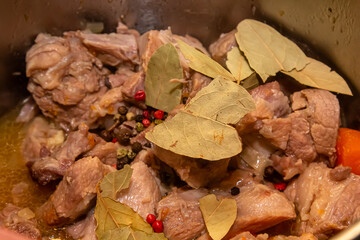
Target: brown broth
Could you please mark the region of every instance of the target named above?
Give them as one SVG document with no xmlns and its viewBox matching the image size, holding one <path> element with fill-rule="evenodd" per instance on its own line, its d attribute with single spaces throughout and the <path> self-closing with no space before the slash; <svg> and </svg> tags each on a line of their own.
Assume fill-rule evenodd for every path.
<svg viewBox="0 0 360 240">
<path fill-rule="evenodd" d="M 42 186 L 33 181 L 27 167 L 25 165 L 21 150 L 21 145 L 26 133 L 27 125 L 20 123 L 16 123 L 15 120 L 19 112 L 18 107 L 0 118 L 0 211 L 5 207 L 7 203 L 13 203 L 11 192 L 13 186 L 21 182 L 28 184 L 29 188 L 28 194 L 15 205 L 22 207 L 29 207 L 34 213 L 46 201 L 55 189 L 55 186 Z M 65 233 L 64 228 L 58 228 L 50 227 L 38 221 L 39 223 L 39 229 L 44 237 L 51 239 L 72 239 Z"/>
</svg>

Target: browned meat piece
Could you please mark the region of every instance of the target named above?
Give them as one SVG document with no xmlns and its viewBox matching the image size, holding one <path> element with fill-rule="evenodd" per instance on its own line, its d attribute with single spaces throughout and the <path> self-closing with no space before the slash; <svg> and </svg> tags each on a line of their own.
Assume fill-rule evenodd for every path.
<svg viewBox="0 0 360 240">
<path fill-rule="evenodd" d="M 117 70 L 115 74 L 112 74 L 108 75 L 108 78 L 111 88 L 116 88 L 122 86 L 129 78 L 135 74 L 135 72 L 129 66 L 121 65 Z"/>
<path fill-rule="evenodd" d="M 209 50 L 213 59 L 220 63 L 221 65 L 225 66 L 225 62 L 227 58 L 227 52 L 231 50 L 232 48 L 233 47 L 237 45 L 235 37 L 236 29 L 232 31 L 224 34 L 221 34 L 218 40 L 213 43 L 209 46 Z"/>
<path fill-rule="evenodd" d="M 105 64 L 113 66 L 119 65 L 121 63 L 128 62 L 134 64 L 139 64 L 138 48 L 136 38 L 134 35 L 125 33 L 96 34 L 93 33 L 77 32 L 77 35 L 82 39 L 84 44 L 88 47 L 96 52 L 96 56 Z"/>
<path fill-rule="evenodd" d="M 255 102 L 256 106 L 256 110 L 253 111 L 244 116 L 236 125 L 236 128 L 240 134 L 253 131 L 253 129 L 258 130 L 262 127 L 262 119 L 269 119 L 283 117 L 290 113 L 291 109 L 290 109 L 288 97 L 281 91 L 280 86 L 278 82 L 274 81 L 257 87 L 249 91 Z"/>
<path fill-rule="evenodd" d="M 41 234 L 38 228 L 37 222 L 35 218 L 35 214 L 28 208 L 22 209 L 18 207 L 11 204 L 7 204 L 7 205 L 0 213 L 0 227 L 7 228 L 20 234 L 27 238 L 41 240 Z"/>
<path fill-rule="evenodd" d="M 294 158 L 296 157 L 282 156 L 278 155 L 278 153 L 275 153 L 271 155 L 271 159 L 273 162 L 273 166 L 278 172 L 284 176 L 284 180 L 288 180 L 295 176 L 296 175 L 302 173 L 307 166 L 308 164 L 300 159 Z"/>
<path fill-rule="evenodd" d="M 291 156 L 297 159 L 302 159 L 303 161 L 310 162 L 315 159 L 317 155 L 316 151 L 312 137 L 310 133 L 310 127 L 309 123 L 302 115 L 297 112 L 290 114 L 291 124 L 291 130 L 287 147 L 285 151 L 288 156 Z"/>
<path fill-rule="evenodd" d="M 177 43 L 176 39 L 179 39 L 208 55 L 206 49 L 202 46 L 201 42 L 194 38 L 188 35 L 184 37 L 173 34 L 170 29 L 166 30 L 159 30 L 161 31 L 153 30 L 149 31 L 145 33 L 140 37 L 139 42 L 139 52 L 141 57 L 142 65 L 143 70 L 146 72 L 148 63 L 152 55 L 157 49 L 163 45 L 169 43 L 173 43 L 176 47 Z M 179 55 L 181 64 L 184 70 L 186 75 L 188 76 L 189 68 L 187 63 L 182 53 L 178 50 Z"/>
<path fill-rule="evenodd" d="M 292 219 L 296 217 L 294 206 L 286 197 L 284 194 L 278 191 L 261 184 L 252 183 L 254 184 L 248 184 L 240 187 L 240 194 L 233 196 L 230 193 L 230 188 L 228 191 L 218 190 L 214 190 L 214 194 L 220 199 L 224 197 L 229 198 L 234 198 L 237 203 L 237 217 L 233 225 L 224 239 L 229 239 L 244 231 L 257 232 L 264 230 L 286 220 Z"/>
<path fill-rule="evenodd" d="M 139 40 L 139 52 L 141 59 L 142 65 L 141 65 L 144 71 L 146 72 L 148 63 L 153 53 L 160 47 L 164 44 L 168 43 L 170 38 L 171 38 L 171 32 L 168 30 L 156 31 L 158 30 L 152 30 L 147 32 L 142 35 L 141 36 Z"/>
<path fill-rule="evenodd" d="M 157 211 L 159 218 L 163 221 L 164 225 L 164 233 L 167 238 L 173 240 L 191 240 L 200 236 L 206 229 L 203 219 L 202 214 L 199 207 L 199 199 L 207 195 L 208 191 L 205 189 L 187 190 L 175 189 L 169 195 L 160 200 L 157 207 Z"/>
<path fill-rule="evenodd" d="M 91 118 L 96 119 L 106 116 L 106 114 L 110 114 L 113 115 L 117 113 L 117 108 L 124 104 L 120 102 L 124 101 L 123 94 L 123 90 L 123 87 L 113 88 L 109 90 L 98 99 L 98 101 L 91 105 L 92 113 Z"/>
<path fill-rule="evenodd" d="M 96 157 L 87 157 L 79 160 L 68 169 L 65 174 L 63 179 L 58 186 L 55 192 L 50 197 L 48 201 L 42 205 L 39 212 L 44 221 L 49 225 L 59 225 L 72 222 L 73 221 L 85 213 L 93 206 L 96 195 L 96 184 L 108 173 L 116 170 L 112 167 L 104 164 Z"/>
<path fill-rule="evenodd" d="M 132 103 L 143 109 L 146 107 L 144 102 L 140 101 L 136 101 L 134 97 L 136 93 L 140 90 L 144 90 L 145 78 L 145 76 L 143 72 L 138 72 L 133 75 L 129 78 L 127 80 L 122 86 L 122 92 L 124 100 Z"/>
<path fill-rule="evenodd" d="M 261 135 L 268 139 L 270 143 L 271 143 L 276 147 L 285 150 L 287 146 L 292 125 L 291 124 L 291 119 L 289 118 L 278 118 L 274 119 L 265 119 L 262 121 L 263 125 L 259 132 Z"/>
<path fill-rule="evenodd" d="M 280 235 L 268 238 L 270 239 L 268 240 L 318 240 L 318 238 L 312 234 L 310 233 L 305 233 L 300 236 L 288 236 Z"/>
<path fill-rule="evenodd" d="M 63 38 L 39 34 L 35 41 L 36 44 L 29 50 L 26 57 L 27 67 L 27 75 L 30 79 L 28 89 L 44 115 L 51 118 L 55 119 L 55 121 L 63 124 L 65 129 L 70 128 L 75 129 L 82 121 L 90 125 L 96 121 L 97 116 L 91 116 L 91 106 L 99 97 L 105 93 L 106 89 L 100 87 L 103 86 L 106 72 L 102 67 L 101 61 L 97 59 L 82 45 L 81 40 L 76 37 L 74 32 L 67 32 Z"/>
<path fill-rule="evenodd" d="M 184 87 L 183 90 L 183 96 L 185 96 L 189 98 L 188 101 L 196 95 L 202 88 L 207 86 L 211 81 L 211 78 L 208 77 L 201 74 L 202 73 L 195 72 L 191 77 L 191 78 Z"/>
<path fill-rule="evenodd" d="M 21 122 L 26 123 L 30 121 L 38 114 L 39 110 L 39 109 L 34 100 L 32 97 L 27 97 L 23 102 L 24 105 L 22 107 L 19 114 L 16 119 L 16 122 Z"/>
<path fill-rule="evenodd" d="M 65 57 L 70 53 L 70 47 L 68 42 L 64 39 L 60 37 L 55 37 L 45 34 L 39 34 L 35 40 L 35 45 L 32 46 L 26 55 L 26 63 L 27 61 L 26 73 L 27 77 L 34 76 L 38 76 L 34 78 L 35 82 L 45 89 L 53 89 L 60 85 L 60 75 L 64 74 L 63 66 L 69 64 L 69 59 Z M 46 71 L 48 69 L 51 71 Z"/>
<path fill-rule="evenodd" d="M 96 139 L 97 143 L 94 147 L 83 155 L 85 157 L 90 156 L 94 157 L 98 157 L 104 164 L 111 165 L 116 164 L 117 160 L 117 149 L 121 146 L 117 143 L 107 142 L 98 137 Z"/>
<path fill-rule="evenodd" d="M 31 165 L 29 165 L 33 177 L 38 180 L 42 185 L 46 184 L 51 181 L 60 178 L 65 172 L 75 161 L 77 157 L 93 148 L 99 141 L 103 140 L 99 137 L 94 134 L 88 132 L 89 128 L 84 124 L 79 126 L 79 130 L 74 132 L 70 132 L 67 138 L 58 150 L 54 152 L 48 151 L 47 155 L 36 161 Z M 23 155 L 26 155 L 27 153 L 23 151 Z"/>
<path fill-rule="evenodd" d="M 295 204 L 299 213 L 297 222 L 294 227 L 294 234 L 308 233 L 312 233 L 318 237 L 323 239 L 345 228 L 360 219 L 360 176 L 353 174 L 346 174 L 347 170 L 340 166 L 334 169 L 329 168 L 323 163 L 311 163 L 300 176 L 289 185 L 285 191 L 285 193 Z M 344 176 L 334 180 L 334 175 L 340 174 Z"/>
<path fill-rule="evenodd" d="M 314 145 L 317 153 L 328 157 L 333 158 L 335 151 L 336 139 L 340 121 L 340 110 L 339 103 L 335 95 L 334 95 L 328 91 L 319 89 L 305 89 L 300 92 L 294 93 L 292 108 L 303 115 L 309 121 L 311 136 L 314 141 Z M 305 101 L 305 109 L 301 109 L 303 106 Z"/>
<path fill-rule="evenodd" d="M 227 169 L 230 159 L 224 159 L 217 161 L 209 161 L 201 159 L 195 159 L 177 154 L 159 147 L 155 145 L 154 150 L 155 155 L 162 161 L 174 169 L 179 176 L 184 181 L 190 186 L 194 188 L 198 188 L 206 186 L 214 181 L 218 181 L 225 177 L 227 173 Z"/>
<path fill-rule="evenodd" d="M 60 129 L 55 126 L 55 124 L 49 122 L 41 117 L 36 117 L 31 123 L 27 131 L 26 137 L 23 141 L 22 146 L 22 150 L 23 156 L 27 166 L 32 166 L 33 163 L 43 157 L 50 155 L 50 153 L 55 151 L 60 148 L 63 143 L 65 139 L 64 132 Z"/>
<path fill-rule="evenodd" d="M 14 185 L 11 191 L 12 199 L 14 204 L 18 204 L 24 201 L 24 199 L 28 199 L 30 195 L 29 189 L 29 185 L 28 184 L 24 182 L 17 183 L 19 184 Z"/>
<path fill-rule="evenodd" d="M 96 220 L 94 216 L 94 210 L 90 210 L 85 219 L 79 221 L 72 225 L 67 227 L 66 231 L 73 239 L 90 240 L 97 240 L 96 233 L 95 234 L 96 226 Z"/>
<path fill-rule="evenodd" d="M 155 214 L 157 204 L 161 198 L 161 195 L 159 187 L 154 176 L 155 173 L 142 161 L 137 161 L 131 165 L 132 170 L 133 168 L 133 173 L 131 177 L 129 188 L 123 190 L 119 193 L 116 200 L 129 206 L 140 215 L 145 220 L 148 214 Z"/>
</svg>

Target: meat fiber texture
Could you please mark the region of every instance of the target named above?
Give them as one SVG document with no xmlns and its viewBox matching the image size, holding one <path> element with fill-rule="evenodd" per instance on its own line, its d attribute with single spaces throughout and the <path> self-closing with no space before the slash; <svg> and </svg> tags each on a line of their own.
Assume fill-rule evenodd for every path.
<svg viewBox="0 0 360 240">
<path fill-rule="evenodd" d="M 32 122 L 29 127 L 27 134 L 23 142 L 22 149 L 26 164 L 29 168 L 33 177 L 40 183 L 44 185 L 63 176 L 68 168 L 78 159 L 80 155 L 87 156 L 97 156 L 104 163 L 109 165 L 116 163 L 116 151 L 119 146 L 119 143 L 106 142 L 101 138 L 95 134 L 89 132 L 88 126 L 84 124 L 80 125 L 77 131 L 69 132 L 65 140 L 64 132 L 53 123 L 50 122 L 41 117 L 37 117 Z"/>
<path fill-rule="evenodd" d="M 38 224 L 35 218 L 35 214 L 29 209 L 22 209 L 12 204 L 8 204 L 0 213 L 0 227 L 9 229 L 23 235 L 30 239 L 34 239 L 41 240 L 41 234 L 38 228 Z"/>
<path fill-rule="evenodd" d="M 198 189 L 176 189 L 166 197 L 160 201 L 157 209 L 160 219 L 164 221 L 164 232 L 165 236 L 171 239 L 188 240 L 199 237 L 203 234 L 205 226 L 199 206 L 198 200 L 210 193 L 215 194 L 219 200 L 223 198 L 235 198 L 237 205 L 237 216 L 233 225 L 224 239 L 230 239 L 240 233 L 245 231 L 258 232 L 275 225 L 283 221 L 296 218 L 294 206 L 286 197 L 283 193 L 261 184 L 252 183 L 244 186 L 240 188 L 240 194 L 236 196 L 232 196 L 229 189 L 211 189 L 210 191 L 202 188 Z"/>
<path fill-rule="evenodd" d="M 294 202 L 299 213 L 298 220 L 295 225 L 295 234 L 307 233 L 312 233 L 322 239 L 346 228 L 351 224 L 360 219 L 360 176 L 350 173 L 350 169 L 345 167 L 339 166 L 334 169 L 329 168 L 323 163 L 311 163 L 300 176 L 300 177 L 292 182 L 285 191 L 285 194 Z"/>
<path fill-rule="evenodd" d="M 275 169 L 283 175 L 285 179 L 290 179 L 294 176 L 304 171 L 307 165 L 315 160 L 328 162 L 328 164 L 333 166 L 335 161 L 335 149 L 337 134 L 340 122 L 340 110 L 339 103 L 335 95 L 326 90 L 316 89 L 306 89 L 296 92 L 291 95 L 291 109 L 289 99 L 282 91 L 278 82 L 274 81 L 260 86 L 250 91 L 256 105 L 256 110 L 247 114 L 236 124 L 236 128 L 241 136 L 246 140 L 246 134 L 259 134 L 272 144 L 277 151 L 270 157 L 274 164 Z"/>
<path fill-rule="evenodd" d="M 68 169 L 65 174 L 62 181 L 60 182 L 55 191 L 50 197 L 48 201 L 41 206 L 40 210 L 40 214 L 45 222 L 49 225 L 60 225 L 72 222 L 82 215 L 87 213 L 94 205 L 96 196 L 96 186 L 101 179 L 109 172 L 116 171 L 113 167 L 104 164 L 96 157 L 87 157 L 79 160 Z"/>
</svg>

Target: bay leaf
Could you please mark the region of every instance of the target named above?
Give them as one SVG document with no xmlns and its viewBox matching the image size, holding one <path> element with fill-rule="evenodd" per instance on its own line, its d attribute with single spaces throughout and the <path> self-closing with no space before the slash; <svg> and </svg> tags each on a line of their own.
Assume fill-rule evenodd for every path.
<svg viewBox="0 0 360 240">
<path fill-rule="evenodd" d="M 130 227 L 120 227 L 122 228 L 118 228 L 104 232 L 100 237 L 99 240 L 117 240 L 121 239 L 122 240 L 164 240 L 166 239 L 163 233 L 156 233 L 148 234 L 144 232 L 139 231 L 135 231 Z"/>
<path fill-rule="evenodd" d="M 151 226 L 143 220 L 141 216 L 134 211 L 128 206 L 119 202 L 117 202 L 110 198 L 106 197 L 102 197 L 99 193 L 97 197 L 97 202 L 94 215 L 96 219 L 97 223 L 96 233 L 98 238 L 105 232 L 111 230 L 118 228 L 129 226 L 136 231 L 141 231 L 150 234 L 154 231 Z"/>
<path fill-rule="evenodd" d="M 100 187 L 102 191 L 101 194 L 102 197 L 108 197 L 116 200 L 116 196 L 120 191 L 129 187 L 130 181 L 132 174 L 133 170 L 130 166 L 130 165 L 126 164 L 121 170 L 109 173 L 104 177 L 100 184 Z"/>
<path fill-rule="evenodd" d="M 213 193 L 204 197 L 199 200 L 199 206 L 203 216 L 205 224 L 210 236 L 214 240 L 220 240 L 226 235 L 233 224 L 236 218 L 237 214 L 237 205 L 235 199 L 231 199 L 225 198 L 218 201 Z"/>
<path fill-rule="evenodd" d="M 318 88 L 349 95 L 353 95 L 351 91 L 345 80 L 338 74 L 334 71 L 333 71 L 326 65 L 312 58 L 307 58 L 310 62 L 305 68 L 300 71 L 295 70 L 289 71 L 291 72 L 281 71 L 285 74 L 290 76 L 302 84 L 313 87 Z"/>
<path fill-rule="evenodd" d="M 259 86 L 260 84 L 259 80 L 256 74 L 257 73 L 254 73 L 252 74 L 248 77 L 240 82 L 240 85 L 246 89 L 249 90 L 253 89 Z"/>
<path fill-rule="evenodd" d="M 229 72 L 218 63 L 212 59 L 195 48 L 190 46 L 181 40 L 177 39 L 178 46 L 180 50 L 189 63 L 189 67 L 196 71 L 201 73 L 212 78 L 217 78 L 215 77 L 221 76 L 226 79 L 228 79 L 232 81 L 235 81 L 235 79 L 231 73 Z"/>
<path fill-rule="evenodd" d="M 199 91 L 191 100 L 185 108 L 188 111 L 200 116 L 204 116 L 226 124 L 236 124 L 242 117 L 256 108 L 252 97 L 245 88 L 225 79 L 221 77 L 216 77 L 210 84 Z"/>
<path fill-rule="evenodd" d="M 294 69 L 299 70 L 303 69 L 309 62 L 306 56 L 297 45 L 282 35 L 273 28 L 268 25 L 252 19 L 245 19 L 238 24 L 235 36 L 241 50 L 247 59 L 251 68 L 255 70 L 260 76 L 264 82 L 266 81 L 269 76 L 275 76 L 280 70 L 289 71 Z"/>
<path fill-rule="evenodd" d="M 245 57 L 243 56 L 238 47 L 233 47 L 227 54 L 226 67 L 227 65 L 227 67 L 238 82 L 248 77 L 254 72 L 250 67 Z"/>
<path fill-rule="evenodd" d="M 173 118 L 158 125 L 151 131 L 147 132 L 145 136 L 147 139 L 160 147 L 171 151 L 178 154 L 195 158 L 200 158 L 212 161 L 218 160 L 231 157 L 241 152 L 242 148 L 242 145 L 236 130 L 232 127 L 204 116 L 199 116 L 186 111 L 179 111 Z"/>
<path fill-rule="evenodd" d="M 180 103 L 181 99 L 182 89 L 182 84 L 178 82 L 170 82 L 171 79 L 183 79 L 183 70 L 181 66 L 179 56 L 175 47 L 170 43 L 168 43 L 160 47 L 154 52 L 149 61 L 146 74 L 145 83 L 145 93 L 146 95 L 145 104 L 164 111 L 169 112 L 176 106 Z"/>
</svg>

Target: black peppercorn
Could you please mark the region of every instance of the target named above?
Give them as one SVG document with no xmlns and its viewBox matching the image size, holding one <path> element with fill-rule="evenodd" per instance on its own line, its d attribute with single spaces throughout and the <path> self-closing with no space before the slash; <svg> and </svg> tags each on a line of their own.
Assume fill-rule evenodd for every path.
<svg viewBox="0 0 360 240">
<path fill-rule="evenodd" d="M 134 142 L 131 146 L 132 151 L 135 153 L 137 153 L 141 151 L 142 149 L 142 145 L 138 142 Z"/>
<path fill-rule="evenodd" d="M 126 115 L 128 111 L 128 109 L 124 106 L 120 106 L 118 109 L 119 114 L 124 115 Z"/>
<path fill-rule="evenodd" d="M 120 123 L 122 123 L 126 121 L 127 119 L 125 115 L 120 115 L 119 119 Z"/>
<path fill-rule="evenodd" d="M 129 163 L 129 158 L 128 160 L 127 156 L 123 157 L 122 158 L 117 160 L 117 165 L 116 163 L 117 170 L 122 169 L 124 166 L 125 165 Z"/>
<path fill-rule="evenodd" d="M 116 137 L 119 143 L 123 145 L 128 145 L 130 143 L 131 131 L 127 129 L 123 128 L 124 129 L 120 129 L 116 134 Z"/>
<path fill-rule="evenodd" d="M 144 144 L 144 147 L 149 148 L 151 148 L 151 143 L 147 142 Z"/>
<path fill-rule="evenodd" d="M 240 189 L 238 187 L 235 187 L 231 188 L 231 195 L 234 196 L 238 195 L 240 193 Z"/>
<path fill-rule="evenodd" d="M 182 103 L 185 104 L 186 104 L 186 103 L 188 99 L 188 97 L 184 97 L 182 100 Z"/>
<path fill-rule="evenodd" d="M 136 115 L 135 120 L 137 122 L 142 122 L 144 118 L 143 115 Z"/>
</svg>

